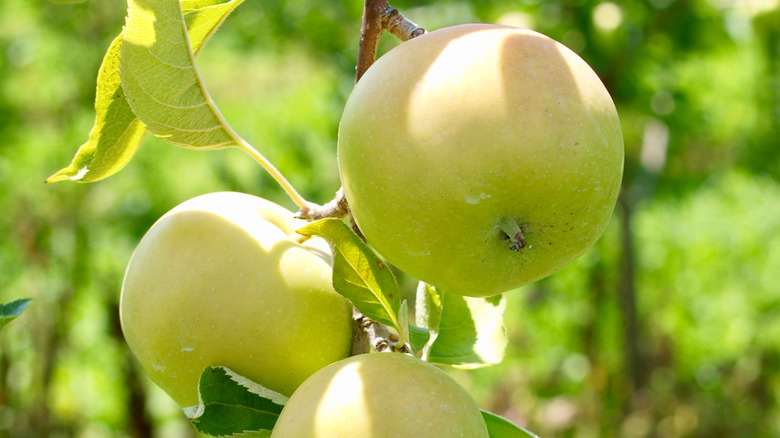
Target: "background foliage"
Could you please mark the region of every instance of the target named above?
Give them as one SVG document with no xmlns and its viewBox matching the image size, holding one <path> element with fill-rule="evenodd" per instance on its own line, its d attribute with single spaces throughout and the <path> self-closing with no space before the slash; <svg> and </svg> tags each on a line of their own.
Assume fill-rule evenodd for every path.
<svg viewBox="0 0 780 438">
<path fill-rule="evenodd" d="M 554 276 L 509 295 L 506 324 L 512 340 L 505 361 L 498 367 L 453 374 L 470 389 L 483 407 L 503 414 L 544 437 L 780 437 L 780 136 L 780 4 L 777 0 L 415 1 L 393 2 L 413 20 L 430 29 L 470 21 L 498 22 L 533 28 L 569 45 L 593 66 L 612 93 L 621 116 L 627 151 L 624 191 L 610 228 L 594 250 Z M 116 176 L 94 184 L 44 184 L 43 179 L 68 163 L 93 124 L 94 79 L 104 51 L 123 23 L 124 3 L 93 0 L 2 0 L 0 10 L 0 303 L 27 296 L 34 299 L 24 315 L 0 332 L 0 437 L 194 437 L 194 432 L 172 401 L 146 379 L 126 348 L 119 329 L 117 305 L 123 270 L 136 243 L 157 218 L 184 199 L 215 190 L 236 190 L 260 195 L 293 208 L 279 188 L 254 162 L 238 150 L 199 152 L 176 148 L 149 137 L 129 166 Z M 341 110 L 352 86 L 362 3 L 348 0 L 256 0 L 243 3 L 199 56 L 198 63 L 220 108 L 237 131 L 263 152 L 310 201 L 326 202 L 339 185 L 335 157 L 336 133 Z M 382 43 L 383 51 L 397 43 L 387 36 Z M 401 282 L 412 295 L 413 279 Z"/>
</svg>

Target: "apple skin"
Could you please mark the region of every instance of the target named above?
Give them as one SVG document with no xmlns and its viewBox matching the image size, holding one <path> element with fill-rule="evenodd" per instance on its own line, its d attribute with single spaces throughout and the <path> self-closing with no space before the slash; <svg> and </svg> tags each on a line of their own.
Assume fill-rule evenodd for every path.
<svg viewBox="0 0 780 438">
<path fill-rule="evenodd" d="M 370 244 L 391 263 L 407 273 L 442 289 L 466 296 L 490 296 L 516 288 L 549 275 L 584 253 L 603 233 L 614 209 L 622 178 L 624 149 L 621 129 L 614 103 L 596 74 L 580 57 L 564 46 L 536 32 L 498 25 L 470 24 L 440 29 L 406 42 L 389 51 L 368 69 L 348 99 L 339 129 L 338 160 L 341 178 L 353 217 Z M 508 219 L 518 223 L 526 244 L 519 251 L 510 249 L 512 243 L 498 225 Z"/>
<path fill-rule="evenodd" d="M 126 341 L 153 381 L 165 390 L 182 408 L 198 405 L 198 379 L 206 366 L 224 366 L 268 388 L 289 396 L 304 380 L 320 368 L 349 356 L 352 342 L 352 308 L 350 303 L 332 289 L 329 247 L 319 238 L 299 245 L 295 231 L 306 222 L 294 220 L 292 212 L 271 202 L 251 195 L 231 192 L 219 192 L 200 196 L 184 202 L 161 217 L 142 238 L 130 261 L 123 283 L 120 304 L 121 324 Z"/>
<path fill-rule="evenodd" d="M 422 360 L 400 353 L 369 353 L 348 358 L 325 367 L 306 380 L 292 396 L 281 412 L 272 433 L 271 438 L 380 438 L 403 437 L 428 438 L 488 438 L 488 432 L 478 406 L 465 389 L 460 386 L 447 373 Z"/>
</svg>

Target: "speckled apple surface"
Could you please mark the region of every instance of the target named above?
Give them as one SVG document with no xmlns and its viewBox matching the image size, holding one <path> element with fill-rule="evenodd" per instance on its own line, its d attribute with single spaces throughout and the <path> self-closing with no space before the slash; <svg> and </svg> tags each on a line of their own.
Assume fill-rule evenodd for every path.
<svg viewBox="0 0 780 438">
<path fill-rule="evenodd" d="M 272 438 L 488 438 L 488 432 L 478 406 L 465 389 L 443 371 L 428 363 L 407 355 L 396 353 L 375 353 L 354 356 L 323 368 L 302 384 L 285 406 L 273 430 Z"/>
<path fill-rule="evenodd" d="M 350 355 L 352 338 L 351 304 L 332 289 L 329 249 L 323 240 L 313 239 L 302 245 L 295 240 L 300 237 L 293 232 L 305 222 L 293 220 L 291 212 L 271 202 L 248 194 L 221 192 L 196 197 L 177 206 L 158 220 L 141 240 L 130 261 L 123 283 L 120 306 L 122 329 L 129 346 L 152 379 L 184 407 L 198 405 L 197 383 L 205 366 L 224 366 L 275 391 L 289 396 L 314 371 Z"/>
<path fill-rule="evenodd" d="M 405 272 L 442 289 L 464 295 L 487 296 L 511 290 L 551 274 L 584 253 L 601 236 L 610 220 L 622 179 L 624 149 L 621 128 L 613 101 L 597 75 L 578 55 L 552 39 L 532 31 L 497 25 L 472 24 L 444 28 L 405 42 L 379 58 L 359 81 L 347 103 L 339 130 L 338 159 L 343 186 L 354 218 L 368 241 L 382 256 Z M 518 222 L 526 245 L 515 252 L 497 224 L 508 217 Z"/>
</svg>

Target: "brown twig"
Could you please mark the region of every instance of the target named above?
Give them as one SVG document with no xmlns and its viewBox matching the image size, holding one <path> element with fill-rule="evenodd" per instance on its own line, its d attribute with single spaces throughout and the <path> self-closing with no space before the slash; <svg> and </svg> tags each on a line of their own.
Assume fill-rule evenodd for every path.
<svg viewBox="0 0 780 438">
<path fill-rule="evenodd" d="M 295 215 L 296 218 L 312 221 L 327 218 L 345 218 L 349 213 L 349 208 L 342 186 L 336 193 L 333 199 L 327 203 L 321 206 L 310 202 L 308 210 L 299 210 Z"/>
<path fill-rule="evenodd" d="M 379 40 L 383 31 L 383 26 L 382 17 L 390 7 L 386 0 L 364 0 L 364 5 L 356 70 L 355 83 L 359 81 L 362 76 L 375 61 L 378 47 Z"/>
<path fill-rule="evenodd" d="M 356 84 L 376 59 L 379 40 L 385 29 L 402 42 L 425 34 L 426 30 L 404 17 L 399 10 L 390 6 L 387 0 L 364 0 L 364 6 L 355 81 Z M 376 352 L 395 351 L 411 354 L 411 347 L 407 344 L 401 344 L 398 334 L 391 332 L 388 327 L 365 316 L 353 307 L 353 318 L 354 328 L 353 332 L 352 355 L 370 352 L 372 347 Z M 314 220 L 332 217 L 343 218 L 349 215 L 351 227 L 361 239 L 365 239 L 349 211 L 349 205 L 345 196 L 343 186 L 336 193 L 334 199 L 323 205 L 309 204 L 308 209 L 299 210 L 296 216 L 303 219 Z"/>
<path fill-rule="evenodd" d="M 385 18 L 385 29 L 389 31 L 392 35 L 401 41 L 407 41 L 422 35 L 426 33 L 426 29 L 419 26 L 403 16 L 399 10 L 392 7 Z"/>
<path fill-rule="evenodd" d="M 396 333 L 390 331 L 388 327 L 367 317 L 355 308 L 353 308 L 353 321 L 354 325 L 352 351 L 352 355 L 368 353 L 372 347 L 376 352 L 400 352 L 410 354 L 411 350 L 408 344 L 401 344 L 401 337 Z"/>
<path fill-rule="evenodd" d="M 387 0 L 364 0 L 364 7 L 362 20 L 361 33 L 355 80 L 356 84 L 362 76 L 375 61 L 380 37 L 386 29 L 394 36 L 400 40 L 405 41 L 424 34 L 425 30 L 404 17 L 399 10 L 390 6 Z"/>
<path fill-rule="evenodd" d="M 376 59 L 379 40 L 385 29 L 402 42 L 425 34 L 426 30 L 404 17 L 399 10 L 389 5 L 388 0 L 364 0 L 364 8 L 361 29 L 361 33 L 356 71 L 355 83 L 356 84 Z M 296 213 L 296 217 L 308 220 L 315 220 L 332 217 L 343 218 L 349 214 L 349 207 L 342 187 L 337 191 L 333 200 L 321 206 L 310 202 L 306 209 L 301 209 Z M 352 226 L 358 235 L 363 236 L 352 219 Z"/>
</svg>

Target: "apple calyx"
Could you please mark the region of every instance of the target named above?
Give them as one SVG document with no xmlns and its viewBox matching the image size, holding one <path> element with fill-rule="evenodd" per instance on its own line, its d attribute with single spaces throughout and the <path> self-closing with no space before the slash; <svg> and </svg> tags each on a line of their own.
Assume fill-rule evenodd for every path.
<svg viewBox="0 0 780 438">
<path fill-rule="evenodd" d="M 522 228 L 517 219 L 513 217 L 508 217 L 501 219 L 497 225 L 497 228 L 504 234 L 503 239 L 508 239 L 510 243 L 509 249 L 518 252 L 522 252 L 521 250 L 526 247 L 526 241 L 522 231 Z"/>
</svg>

